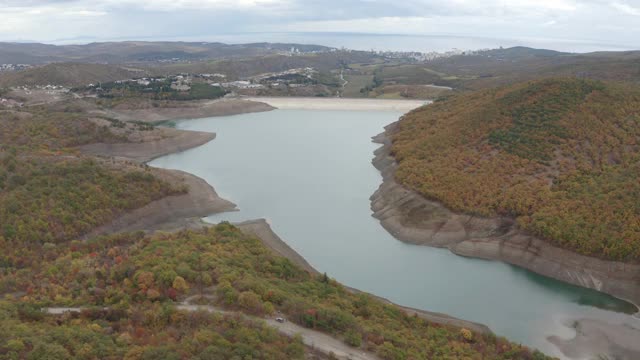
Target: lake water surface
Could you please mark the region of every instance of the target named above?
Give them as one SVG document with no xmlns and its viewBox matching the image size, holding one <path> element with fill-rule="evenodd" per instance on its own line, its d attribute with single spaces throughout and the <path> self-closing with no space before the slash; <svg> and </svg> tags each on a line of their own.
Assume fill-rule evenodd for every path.
<svg viewBox="0 0 640 360">
<path fill-rule="evenodd" d="M 406 244 L 390 236 L 371 215 L 369 197 L 381 183 L 381 175 L 370 163 L 377 145 L 371 142 L 371 137 L 382 131 L 384 126 L 396 120 L 402 114 L 393 112 L 277 110 L 266 112 L 177 122 L 179 129 L 217 132 L 217 139 L 200 147 L 154 160 L 150 165 L 186 171 L 201 177 L 213 185 L 221 196 L 237 204 L 240 212 L 218 214 L 207 219 L 212 222 L 266 218 L 278 235 L 319 270 L 347 285 L 382 296 L 403 305 L 439 312 L 485 324 L 498 334 L 557 356 L 562 355 L 546 339 L 547 335 L 573 336 L 574 332 L 566 326 L 572 319 L 595 318 L 617 323 L 633 320 L 622 311 L 629 310 L 628 304 L 597 292 L 561 283 L 506 264 L 456 256 L 447 250 Z"/>
</svg>

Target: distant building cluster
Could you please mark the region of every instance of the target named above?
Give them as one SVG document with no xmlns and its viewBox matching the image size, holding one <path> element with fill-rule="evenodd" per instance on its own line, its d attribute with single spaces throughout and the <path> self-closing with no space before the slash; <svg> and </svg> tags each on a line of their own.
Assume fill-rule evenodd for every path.
<svg viewBox="0 0 640 360">
<path fill-rule="evenodd" d="M 70 90 L 69 89 L 63 86 L 59 85 L 36 85 L 30 86 L 25 85 L 21 86 L 13 87 L 13 89 L 17 90 L 21 90 L 28 94 L 32 91 L 36 90 L 45 91 L 51 93 L 67 92 Z"/>
<path fill-rule="evenodd" d="M 225 74 L 217 73 L 210 74 L 206 73 L 202 74 L 197 74 L 194 76 L 199 77 L 200 77 L 208 79 L 215 78 L 219 78 L 223 79 L 227 77 L 226 76 Z"/>
<path fill-rule="evenodd" d="M 170 87 L 174 90 L 179 91 L 189 91 L 191 88 L 192 79 L 191 76 L 187 75 L 175 75 L 177 76 L 170 77 L 171 83 Z"/>
<path fill-rule="evenodd" d="M 311 50 L 306 50 L 300 49 L 296 47 L 291 47 L 290 49 L 282 51 L 277 52 L 277 54 L 287 56 L 305 55 L 308 54 L 317 54 L 329 52 L 334 52 L 338 50 L 334 48 Z"/>
<path fill-rule="evenodd" d="M 304 68 L 299 68 L 289 69 L 281 72 L 269 73 L 261 74 L 253 77 L 252 80 L 259 83 L 266 82 L 287 82 L 293 76 L 298 76 L 310 79 L 313 79 L 313 77 L 317 72 L 314 68 L 310 67 L 306 67 Z"/>
<path fill-rule="evenodd" d="M 454 49 L 444 52 L 417 52 L 413 51 L 409 52 L 401 51 L 378 51 L 372 50 L 371 52 L 388 59 L 408 59 L 420 62 L 428 61 L 456 56 L 475 55 L 487 51 L 487 49 L 479 50 L 469 50 Z"/>
<path fill-rule="evenodd" d="M 216 73 L 211 74 L 209 73 L 197 74 L 181 73 L 175 75 L 164 77 L 151 77 L 135 78 L 115 81 L 116 84 L 126 84 L 128 83 L 143 86 L 149 86 L 156 82 L 164 83 L 170 81 L 170 89 L 177 91 L 189 91 L 193 82 L 194 77 L 203 79 L 208 83 L 212 85 L 220 86 L 220 82 L 213 82 L 219 79 L 226 79 L 226 74 Z M 86 87 L 93 88 L 100 92 L 100 84 L 90 84 Z"/>
<path fill-rule="evenodd" d="M 0 64 L 0 71 L 18 71 L 27 69 L 32 67 L 31 65 L 25 64 Z"/>
<path fill-rule="evenodd" d="M 305 86 L 305 82 L 314 82 L 314 75 L 318 72 L 309 66 L 304 68 L 298 68 L 290 69 L 280 72 L 274 72 L 257 75 L 244 80 L 233 81 L 229 82 L 220 82 L 211 84 L 214 86 L 219 86 L 224 88 L 239 89 L 261 89 L 269 87 L 274 87 L 285 86 L 296 87 Z"/>
<path fill-rule="evenodd" d="M 258 89 L 263 88 L 265 87 L 261 84 L 252 83 L 251 81 L 247 80 L 240 80 L 236 81 L 220 83 L 214 83 L 210 85 L 215 86 L 219 86 L 225 88 L 249 89 Z"/>
</svg>

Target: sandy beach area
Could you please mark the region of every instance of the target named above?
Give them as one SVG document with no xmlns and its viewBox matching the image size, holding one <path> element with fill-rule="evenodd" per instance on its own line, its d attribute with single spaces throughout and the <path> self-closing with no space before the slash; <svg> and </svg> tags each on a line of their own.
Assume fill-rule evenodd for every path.
<svg viewBox="0 0 640 360">
<path fill-rule="evenodd" d="M 343 98 L 302 97 L 247 97 L 246 100 L 263 103 L 276 108 L 286 110 L 290 109 L 307 110 L 342 110 L 365 111 L 398 111 L 407 112 L 432 102 L 428 100 L 406 100 L 384 99 L 365 99 Z"/>
</svg>

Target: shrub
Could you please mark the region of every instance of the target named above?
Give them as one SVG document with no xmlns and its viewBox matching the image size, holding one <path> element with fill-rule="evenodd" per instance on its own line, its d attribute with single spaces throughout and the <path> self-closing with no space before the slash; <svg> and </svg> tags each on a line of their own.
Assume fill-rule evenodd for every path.
<svg viewBox="0 0 640 360">
<path fill-rule="evenodd" d="M 462 336 L 465 341 L 469 342 L 473 341 L 473 332 L 465 328 L 462 328 L 460 331 L 461 336 Z"/>
</svg>

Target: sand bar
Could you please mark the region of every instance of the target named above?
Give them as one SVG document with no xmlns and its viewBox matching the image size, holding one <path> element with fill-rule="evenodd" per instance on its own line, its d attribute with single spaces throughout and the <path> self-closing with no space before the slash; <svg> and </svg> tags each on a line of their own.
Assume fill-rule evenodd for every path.
<svg viewBox="0 0 640 360">
<path fill-rule="evenodd" d="M 245 100 L 264 103 L 276 108 L 286 110 L 342 110 L 365 111 L 399 111 L 406 112 L 430 103 L 430 100 L 406 100 L 384 99 L 364 99 L 342 98 L 304 97 L 249 97 Z"/>
</svg>

